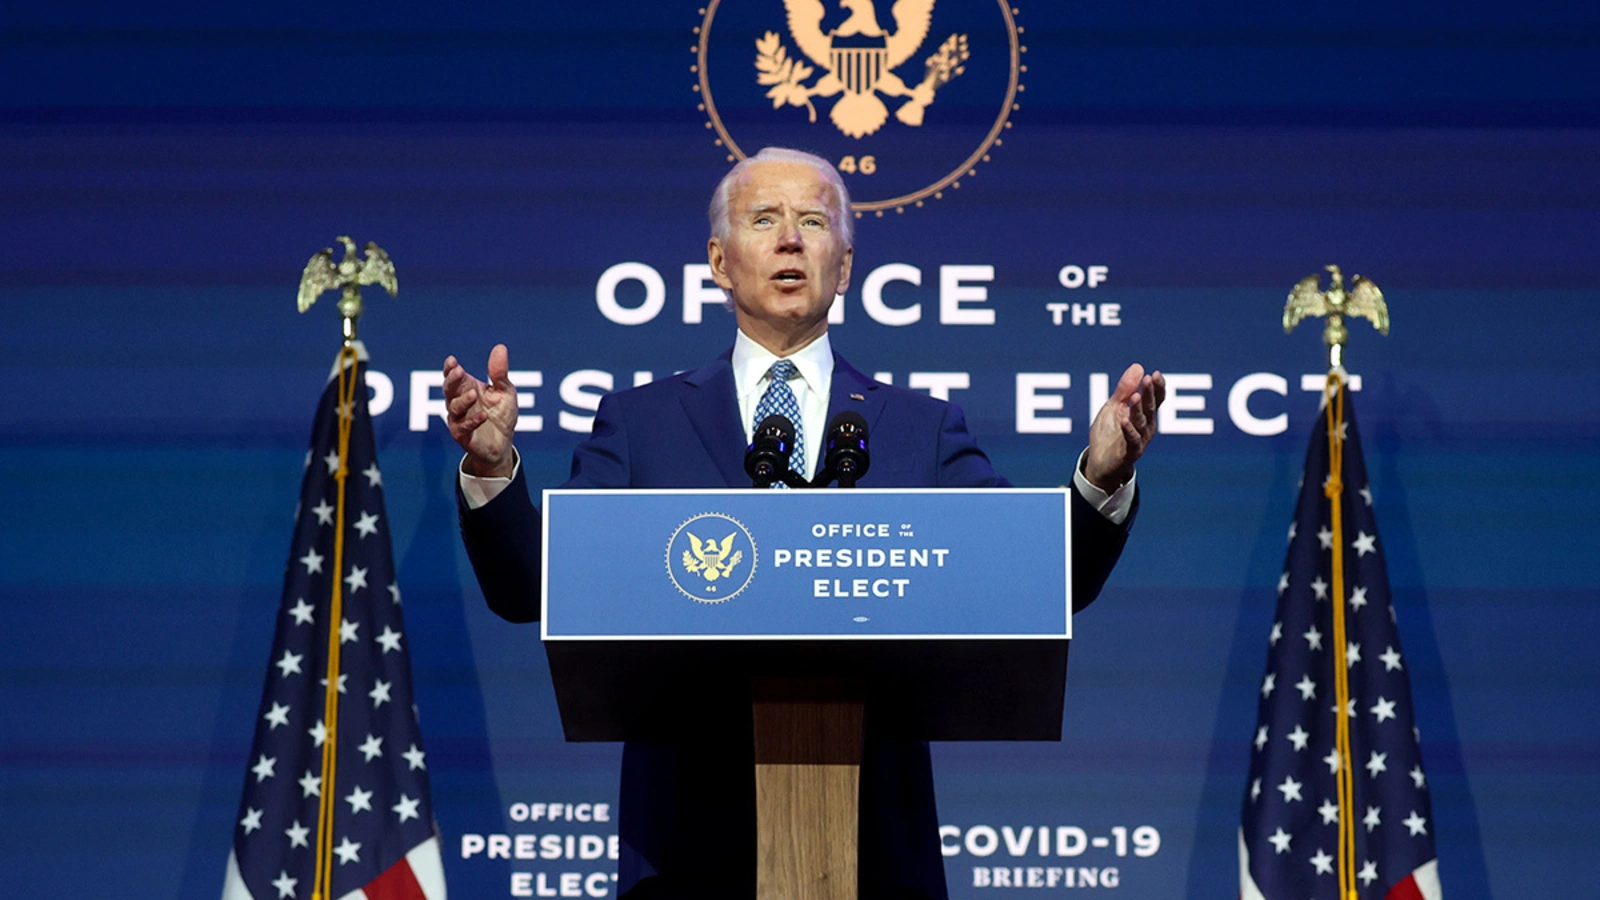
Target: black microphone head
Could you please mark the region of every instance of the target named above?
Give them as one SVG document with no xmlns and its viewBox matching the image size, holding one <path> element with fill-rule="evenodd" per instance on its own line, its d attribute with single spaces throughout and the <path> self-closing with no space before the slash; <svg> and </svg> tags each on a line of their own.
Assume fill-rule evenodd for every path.
<svg viewBox="0 0 1600 900">
<path fill-rule="evenodd" d="M 757 435 L 766 434 L 779 438 L 787 444 L 793 445 L 795 437 L 795 426 L 791 420 L 780 414 L 773 414 L 764 418 L 757 426 L 755 430 Z"/>
<path fill-rule="evenodd" d="M 870 459 L 868 451 L 868 431 L 866 421 L 858 412 L 847 410 L 836 414 L 829 422 L 824 463 L 825 476 L 837 477 L 842 487 L 850 487 L 868 470 Z"/>
<path fill-rule="evenodd" d="M 793 423 L 786 417 L 777 414 L 765 417 L 757 426 L 745 457 L 745 471 L 752 479 L 754 487 L 766 487 L 783 478 L 789 472 L 789 459 L 795 440 L 795 429 Z"/>
<path fill-rule="evenodd" d="M 867 439 L 868 435 L 867 423 L 861 414 L 853 410 L 846 410 L 836 414 L 829 423 L 828 432 L 830 436 L 842 429 L 848 429 L 845 433 L 859 436 L 864 443 Z"/>
</svg>

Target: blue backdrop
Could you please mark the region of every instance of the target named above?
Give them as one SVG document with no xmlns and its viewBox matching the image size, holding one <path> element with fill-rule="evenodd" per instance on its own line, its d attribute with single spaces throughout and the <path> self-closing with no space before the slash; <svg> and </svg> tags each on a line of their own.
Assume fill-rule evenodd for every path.
<svg viewBox="0 0 1600 900">
<path fill-rule="evenodd" d="M 1600 668 L 1592 641 L 1600 622 L 1600 353 L 1600 13 L 1591 2 L 1504 5 L 1018 2 L 1020 85 L 1005 127 L 995 125 L 1007 33 L 993 8 L 951 1 L 972 36 L 973 67 L 941 90 L 919 131 L 893 120 L 864 140 L 882 171 L 848 176 L 859 197 L 890 196 L 1002 130 L 961 186 L 858 221 L 856 277 L 833 342 L 857 367 L 959 400 L 998 468 L 1021 486 L 1061 484 L 1081 444 L 1099 383 L 1136 359 L 1166 371 L 1178 389 L 1140 477 L 1145 504 L 1126 556 L 1099 603 L 1077 618 L 1063 743 L 934 748 L 953 896 L 975 896 L 973 867 L 1015 864 L 1007 844 L 981 858 L 963 840 L 974 828 L 1081 827 L 1090 836 L 1148 827 L 1141 849 L 1091 848 L 1075 864 L 1117 870 L 1114 893 L 1132 897 L 1228 897 L 1236 891 L 1235 830 L 1287 523 L 1317 400 L 1300 379 L 1325 367 L 1315 324 L 1283 337 L 1278 317 L 1288 287 L 1330 261 L 1374 278 L 1392 305 L 1390 338 L 1357 322 L 1349 356 L 1428 773 L 1442 878 L 1451 898 L 1600 895 Z M 438 363 L 455 352 L 479 369 L 492 343 L 505 340 L 543 426 L 519 439 L 533 485 L 558 485 L 599 389 L 695 366 L 731 343 L 730 317 L 698 302 L 708 193 L 727 164 L 693 52 L 706 19 L 696 2 L 553 5 L 486 0 L 449 9 L 207 4 L 27 4 L 0 14 L 0 667 L 0 896 L 210 897 L 220 888 L 271 638 L 310 416 L 338 342 L 331 302 L 296 317 L 291 296 L 304 259 L 339 233 L 383 244 L 399 267 L 400 298 L 372 297 L 361 329 L 379 378 L 373 407 L 448 879 L 459 897 L 508 897 L 515 873 L 592 872 L 606 860 L 488 858 L 467 836 L 613 834 L 616 824 L 532 821 L 533 804 L 615 803 L 618 748 L 563 743 L 537 630 L 503 623 L 485 609 L 456 536 L 451 481 L 458 454 L 436 413 Z M 705 73 L 729 134 L 773 135 L 838 156 L 855 145 L 798 105 L 773 110 L 754 84 L 753 41 L 772 29 L 795 51 L 777 0 L 725 0 Z M 869 272 L 894 268 L 877 304 L 862 299 Z M 955 303 L 955 280 L 987 296 Z"/>
</svg>

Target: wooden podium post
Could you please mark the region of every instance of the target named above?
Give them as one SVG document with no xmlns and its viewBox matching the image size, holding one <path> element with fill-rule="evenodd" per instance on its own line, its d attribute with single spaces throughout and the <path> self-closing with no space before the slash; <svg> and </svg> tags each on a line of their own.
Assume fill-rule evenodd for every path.
<svg viewBox="0 0 1600 900">
<path fill-rule="evenodd" d="M 757 900 L 855 900 L 858 892 L 858 837 L 859 779 L 863 748 L 864 702 L 832 690 L 818 692 L 815 685 L 803 685 L 799 691 L 768 680 L 755 681 L 752 702 L 757 818 Z"/>
</svg>

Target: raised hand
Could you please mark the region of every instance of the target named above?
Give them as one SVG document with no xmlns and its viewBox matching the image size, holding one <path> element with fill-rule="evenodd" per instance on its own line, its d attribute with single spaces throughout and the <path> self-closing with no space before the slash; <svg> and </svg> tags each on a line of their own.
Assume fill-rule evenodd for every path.
<svg viewBox="0 0 1600 900">
<path fill-rule="evenodd" d="M 1156 432 L 1156 412 L 1165 397 L 1165 379 L 1159 371 L 1147 376 L 1142 366 L 1135 362 L 1123 373 L 1112 395 L 1097 414 L 1090 428 L 1089 445 L 1084 474 L 1090 483 L 1108 492 L 1120 487 L 1132 478 L 1135 464 Z"/>
<path fill-rule="evenodd" d="M 515 389 L 508 377 L 508 352 L 505 344 L 497 344 L 490 352 L 487 369 L 488 383 L 480 381 L 465 370 L 453 355 L 446 358 L 443 369 L 445 378 L 443 388 L 447 411 L 447 423 L 452 436 L 466 452 L 465 471 L 469 474 L 482 477 L 509 477 L 513 474 L 515 457 L 512 443 L 518 412 Z"/>
</svg>

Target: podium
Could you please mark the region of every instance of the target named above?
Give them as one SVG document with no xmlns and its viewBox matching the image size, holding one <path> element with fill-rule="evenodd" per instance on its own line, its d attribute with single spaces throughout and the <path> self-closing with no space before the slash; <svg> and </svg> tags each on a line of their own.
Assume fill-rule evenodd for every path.
<svg viewBox="0 0 1600 900">
<path fill-rule="evenodd" d="M 749 705 L 752 731 L 725 737 L 754 742 L 759 897 L 798 900 L 855 898 L 858 778 L 865 726 L 880 738 L 919 740 L 1059 740 L 1072 610 L 1070 497 L 1066 489 L 950 490 L 811 490 L 544 491 L 542 639 L 545 643 L 565 736 L 569 741 L 677 740 L 704 736 L 706 710 Z"/>
</svg>

